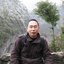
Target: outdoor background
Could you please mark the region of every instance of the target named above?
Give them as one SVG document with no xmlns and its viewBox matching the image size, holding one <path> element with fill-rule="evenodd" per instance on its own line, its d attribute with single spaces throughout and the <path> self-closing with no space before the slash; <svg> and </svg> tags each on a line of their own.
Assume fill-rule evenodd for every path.
<svg viewBox="0 0 64 64">
<path fill-rule="evenodd" d="M 51 50 L 51 54 L 53 55 L 53 62 L 56 62 L 52 64 L 64 64 L 64 0 L 0 0 L 0 64 L 8 64 L 10 60 L 10 54 L 16 40 L 19 35 L 26 33 L 26 26 L 28 22 L 28 20 L 33 18 L 37 20 L 39 23 L 40 27 L 40 31 L 39 31 L 41 35 L 47 38 L 48 44 Z M 59 18 L 56 22 L 54 26 L 52 28 L 53 23 L 52 21 L 52 25 L 50 20 L 50 22 L 46 21 L 46 15 L 45 18 L 42 17 L 34 13 L 36 12 L 33 10 L 38 8 L 36 4 L 38 3 L 36 2 L 41 2 L 41 1 L 49 3 L 48 5 L 51 3 L 52 6 L 55 5 L 58 12 L 59 17 L 57 18 Z M 44 11 L 45 9 L 46 8 L 48 7 L 44 7 Z M 47 12 L 49 12 L 48 9 Z M 52 11 L 54 12 L 53 9 Z M 44 16 L 43 13 L 42 15 Z M 54 17 L 53 18 L 54 20 Z"/>
</svg>

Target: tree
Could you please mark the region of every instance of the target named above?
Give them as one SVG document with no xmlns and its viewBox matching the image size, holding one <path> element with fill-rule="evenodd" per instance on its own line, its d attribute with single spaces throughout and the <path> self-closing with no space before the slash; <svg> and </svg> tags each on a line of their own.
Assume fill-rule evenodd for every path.
<svg viewBox="0 0 64 64">
<path fill-rule="evenodd" d="M 64 22 L 63 22 L 60 29 L 60 38 L 61 42 L 60 46 L 63 51 L 64 49 Z"/>
<path fill-rule="evenodd" d="M 55 4 L 50 3 L 47 1 L 44 2 L 43 1 L 37 2 L 36 6 L 38 7 L 34 9 L 34 13 L 37 15 L 38 15 L 47 22 L 52 25 L 51 30 L 52 28 L 53 36 L 53 41 L 54 43 L 54 38 L 55 40 L 54 35 L 54 27 L 56 26 L 57 22 L 59 19 L 59 13 L 57 9 Z"/>
<path fill-rule="evenodd" d="M 53 42 L 53 38 L 51 38 L 50 42 L 52 43 L 49 43 L 50 48 L 52 51 L 53 52 L 61 51 L 61 46 L 60 48 L 61 43 L 60 36 L 59 35 L 55 35 L 55 45 Z"/>
</svg>

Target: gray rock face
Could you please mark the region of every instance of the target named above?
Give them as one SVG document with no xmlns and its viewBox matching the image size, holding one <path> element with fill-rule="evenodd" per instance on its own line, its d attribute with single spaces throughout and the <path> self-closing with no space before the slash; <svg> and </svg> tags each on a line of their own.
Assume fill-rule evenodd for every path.
<svg viewBox="0 0 64 64">
<path fill-rule="evenodd" d="M 0 56 L 0 64 L 9 64 L 10 58 L 10 53 L 6 53 L 8 54 L 4 54 L 1 58 Z"/>
<path fill-rule="evenodd" d="M 2 20 L 3 24 L 6 23 L 4 24 L 10 26 L 8 27 L 13 27 L 13 25 L 15 25 L 20 28 L 21 31 L 25 25 L 24 24 L 26 20 L 27 22 L 28 18 L 28 13 L 26 7 L 17 0 L 0 0 L 0 17 Z M 5 21 L 5 22 L 4 23 L 4 21 Z M 8 24 L 8 22 L 9 22 L 9 23 Z"/>
<path fill-rule="evenodd" d="M 64 64 L 64 52 L 53 52 L 52 55 L 52 60 L 53 58 L 52 64 Z"/>
<path fill-rule="evenodd" d="M 29 17 L 28 12 L 26 8 L 23 4 L 18 1 L 20 0 L 0 0 L 0 57 L 4 55 L 4 53 L 10 53 L 11 51 L 12 46 L 13 48 L 13 43 L 14 43 L 17 37 L 17 35 L 21 33 L 21 34 L 25 33 L 25 28 L 27 21 L 28 23 Z"/>
</svg>

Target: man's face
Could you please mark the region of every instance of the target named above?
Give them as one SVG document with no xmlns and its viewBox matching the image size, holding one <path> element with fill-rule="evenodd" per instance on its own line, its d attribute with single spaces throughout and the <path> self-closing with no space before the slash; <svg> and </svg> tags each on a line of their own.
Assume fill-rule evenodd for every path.
<svg viewBox="0 0 64 64">
<path fill-rule="evenodd" d="M 37 22 L 35 21 L 30 21 L 27 27 L 27 32 L 29 33 L 30 37 L 35 38 L 36 37 L 39 30 L 39 27 Z"/>
</svg>

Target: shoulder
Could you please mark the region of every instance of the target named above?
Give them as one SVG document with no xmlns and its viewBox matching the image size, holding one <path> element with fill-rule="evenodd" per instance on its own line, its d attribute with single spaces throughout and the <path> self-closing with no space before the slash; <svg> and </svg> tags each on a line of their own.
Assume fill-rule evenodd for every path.
<svg viewBox="0 0 64 64">
<path fill-rule="evenodd" d="M 48 39 L 44 36 L 40 36 L 42 42 L 47 43 L 48 43 Z"/>
<path fill-rule="evenodd" d="M 22 34 L 20 35 L 19 35 L 17 39 L 18 41 L 22 41 L 26 39 L 26 34 Z"/>
<path fill-rule="evenodd" d="M 22 34 L 18 36 L 18 38 L 22 38 L 22 37 L 26 36 L 26 34 Z"/>
<path fill-rule="evenodd" d="M 19 35 L 18 34 L 18 38 L 21 38 L 25 35 L 23 34 Z"/>
<path fill-rule="evenodd" d="M 41 42 L 43 46 L 44 47 L 48 47 L 48 41 L 46 37 L 45 36 L 41 36 Z"/>
<path fill-rule="evenodd" d="M 21 34 L 17 36 L 16 41 L 17 42 L 18 42 L 23 38 L 24 34 Z"/>
<path fill-rule="evenodd" d="M 16 40 L 15 43 L 18 44 L 24 39 L 24 34 L 21 34 L 20 36 L 19 34 Z"/>
<path fill-rule="evenodd" d="M 40 36 L 41 39 L 46 40 L 48 39 L 44 36 Z"/>
</svg>

